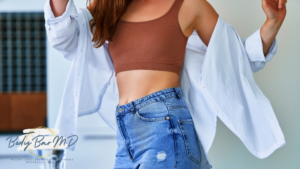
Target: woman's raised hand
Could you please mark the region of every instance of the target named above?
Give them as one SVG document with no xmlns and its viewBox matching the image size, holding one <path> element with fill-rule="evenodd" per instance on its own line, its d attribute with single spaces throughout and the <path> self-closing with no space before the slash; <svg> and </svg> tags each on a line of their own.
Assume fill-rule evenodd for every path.
<svg viewBox="0 0 300 169">
<path fill-rule="evenodd" d="M 267 17 L 267 19 L 263 26 L 262 26 L 260 30 L 263 46 L 263 50 L 264 54 L 266 54 L 275 38 L 285 18 L 286 14 L 286 6 L 287 0 L 262 0 L 262 7 Z"/>
<path fill-rule="evenodd" d="M 283 22 L 285 18 L 286 14 L 286 6 L 287 0 L 262 0 L 262 7 L 266 15 L 268 20 L 275 20 L 281 22 Z"/>
</svg>

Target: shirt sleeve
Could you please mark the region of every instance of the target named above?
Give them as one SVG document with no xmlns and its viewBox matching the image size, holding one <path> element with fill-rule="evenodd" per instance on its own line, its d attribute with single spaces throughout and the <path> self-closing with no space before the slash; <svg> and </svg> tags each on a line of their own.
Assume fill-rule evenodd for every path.
<svg viewBox="0 0 300 169">
<path fill-rule="evenodd" d="M 256 72 L 264 68 L 266 62 L 270 61 L 277 52 L 277 41 L 276 36 L 271 46 L 268 51 L 266 56 L 264 55 L 263 50 L 263 46 L 261 38 L 260 29 L 260 27 L 258 30 L 248 37 L 241 38 L 244 46 L 246 50 L 250 65 L 252 71 L 255 72 Z"/>
<path fill-rule="evenodd" d="M 73 60 L 74 58 L 78 42 L 78 40 L 79 30 L 77 25 L 78 19 L 78 15 L 77 10 L 74 4 L 73 0 L 69 0 L 65 11 L 61 16 L 55 17 L 53 13 L 51 8 L 50 3 L 51 0 L 46 0 L 46 2 L 44 6 L 44 14 L 46 31 L 48 40 L 51 46 L 53 47 L 61 53 L 62 53 L 65 58 L 69 60 Z"/>
</svg>

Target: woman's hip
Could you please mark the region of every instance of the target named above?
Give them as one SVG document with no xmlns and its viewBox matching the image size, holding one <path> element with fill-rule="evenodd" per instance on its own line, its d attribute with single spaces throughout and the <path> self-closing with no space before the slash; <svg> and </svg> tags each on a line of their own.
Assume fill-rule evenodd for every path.
<svg viewBox="0 0 300 169">
<path fill-rule="evenodd" d="M 137 162 L 147 157 L 149 163 L 154 160 L 157 162 L 165 161 L 165 165 L 173 164 L 178 165 L 183 164 L 184 159 L 191 165 L 197 166 L 200 164 L 201 156 L 200 150 L 193 124 L 193 119 L 183 98 L 181 89 L 178 87 L 172 87 L 155 92 L 126 104 L 121 106 L 117 105 L 116 110 L 116 118 L 118 126 L 118 145 L 124 149 L 123 154 L 126 153 L 132 162 Z M 163 165 L 161 162 L 159 165 Z"/>
<path fill-rule="evenodd" d="M 173 133 L 172 129 L 180 129 L 180 123 L 192 123 L 192 117 L 186 103 L 182 97 L 182 92 L 180 87 L 171 87 L 152 93 L 141 98 L 128 103 L 124 105 L 117 105 L 115 113 L 117 122 L 120 129 L 126 130 L 127 133 L 136 135 L 136 139 L 140 138 L 144 139 L 145 134 L 154 134 L 158 135 L 167 132 Z"/>
</svg>

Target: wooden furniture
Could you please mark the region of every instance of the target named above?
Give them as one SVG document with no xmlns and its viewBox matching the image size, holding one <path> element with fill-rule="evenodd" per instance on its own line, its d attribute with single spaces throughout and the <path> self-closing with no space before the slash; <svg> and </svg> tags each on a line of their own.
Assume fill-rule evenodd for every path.
<svg viewBox="0 0 300 169">
<path fill-rule="evenodd" d="M 4 132 L 21 131 L 21 133 L 24 129 L 33 128 L 40 126 L 46 126 L 47 108 L 46 92 L 14 92 L 10 93 L 0 93 L 0 132 Z"/>
</svg>

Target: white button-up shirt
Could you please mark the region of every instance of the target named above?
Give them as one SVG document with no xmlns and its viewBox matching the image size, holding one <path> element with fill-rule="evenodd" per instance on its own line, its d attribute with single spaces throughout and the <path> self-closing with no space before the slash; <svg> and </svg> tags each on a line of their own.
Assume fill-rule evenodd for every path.
<svg viewBox="0 0 300 169">
<path fill-rule="evenodd" d="M 215 137 L 217 117 L 240 139 L 251 153 L 261 159 L 266 157 L 285 144 L 285 139 L 275 114 L 269 101 L 254 81 L 252 72 L 256 72 L 263 68 L 268 61 L 272 58 L 277 51 L 276 37 L 265 58 L 259 29 L 249 37 L 241 39 L 234 27 L 219 17 L 208 46 L 202 42 L 195 30 L 189 38 L 186 47 L 185 56 L 180 75 L 180 85 L 184 98 L 191 113 L 198 138 L 203 147 L 206 157 Z M 59 131 L 60 136 L 68 137 L 77 133 L 77 118 L 86 115 L 97 112 L 110 127 L 117 131 L 115 115 L 115 109 L 119 101 L 119 96 L 113 63 L 108 50 L 109 41 L 99 48 L 93 48 L 92 36 L 88 22 L 92 19 L 91 13 L 85 8 L 76 9 L 73 0 L 69 0 L 66 9 L 63 15 L 55 18 L 50 8 L 50 0 L 47 0 L 44 7 L 47 36 L 50 44 L 56 49 L 62 53 L 64 57 L 72 62 L 65 87 L 58 117 L 55 126 Z M 67 149 L 74 150 L 75 144 Z"/>
</svg>

